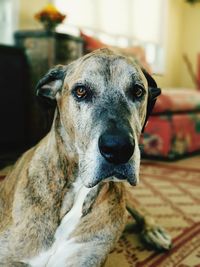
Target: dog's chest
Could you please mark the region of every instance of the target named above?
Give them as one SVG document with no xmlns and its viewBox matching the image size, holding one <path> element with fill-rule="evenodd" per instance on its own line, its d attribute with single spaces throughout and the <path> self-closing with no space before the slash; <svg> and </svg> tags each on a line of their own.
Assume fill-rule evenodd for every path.
<svg viewBox="0 0 200 267">
<path fill-rule="evenodd" d="M 47 251 L 43 251 L 38 255 L 33 258 L 22 261 L 26 263 L 33 267 L 55 267 L 57 266 L 62 267 L 66 266 L 66 262 L 68 258 L 69 258 L 80 248 L 81 244 L 77 244 L 74 238 L 70 238 L 70 234 L 71 234 L 78 224 L 82 215 L 82 209 L 84 201 L 87 195 L 91 189 L 80 186 L 76 184 L 74 188 L 75 190 L 75 199 L 74 204 L 70 211 L 64 216 L 60 224 L 55 233 L 55 240 L 51 247 Z"/>
</svg>

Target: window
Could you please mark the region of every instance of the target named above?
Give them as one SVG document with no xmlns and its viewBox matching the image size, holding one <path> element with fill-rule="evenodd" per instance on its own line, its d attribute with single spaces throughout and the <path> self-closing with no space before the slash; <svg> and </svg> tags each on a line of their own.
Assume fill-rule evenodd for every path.
<svg viewBox="0 0 200 267">
<path fill-rule="evenodd" d="M 14 42 L 13 37 L 13 33 L 14 31 L 17 27 L 17 16 L 16 16 L 18 8 L 18 0 L 0 0 L 0 43 L 3 44 L 7 44 L 12 45 Z"/>
<path fill-rule="evenodd" d="M 60 30 L 78 34 L 78 28 L 84 29 L 87 33 L 97 37 L 102 41 L 108 44 L 124 47 L 135 45 L 142 45 L 146 52 L 147 61 L 151 65 L 154 72 L 161 73 L 164 71 L 164 40 L 165 36 L 166 0 L 89 0 L 54 0 L 55 3 L 58 9 L 67 14 L 67 19 L 65 25 L 60 26 Z"/>
</svg>

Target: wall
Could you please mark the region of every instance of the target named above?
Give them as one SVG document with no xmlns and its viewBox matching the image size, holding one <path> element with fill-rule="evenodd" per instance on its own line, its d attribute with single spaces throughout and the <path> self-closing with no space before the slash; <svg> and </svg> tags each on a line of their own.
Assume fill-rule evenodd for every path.
<svg viewBox="0 0 200 267">
<path fill-rule="evenodd" d="M 39 11 L 46 5 L 48 1 L 46 0 L 19 0 L 20 2 L 20 7 L 19 24 L 19 28 L 22 29 L 26 30 L 29 29 L 37 29 L 42 27 L 40 23 L 39 23 L 34 19 L 34 15 Z"/>
<path fill-rule="evenodd" d="M 195 88 L 195 85 L 189 73 L 185 63 L 183 59 L 183 54 L 187 54 L 188 57 L 192 64 L 193 69 L 196 74 L 197 72 L 197 54 L 200 53 L 200 29 L 199 25 L 200 21 L 200 3 L 193 5 L 186 3 L 185 0 L 168 0 L 169 2 L 167 33 L 166 48 L 166 70 L 165 74 L 161 77 L 155 77 L 160 87 L 176 87 Z"/>
<path fill-rule="evenodd" d="M 197 54 L 200 53 L 200 3 L 194 5 L 184 4 L 183 11 L 183 28 L 182 32 L 181 41 L 182 53 L 188 54 L 187 55 L 192 64 L 195 73 L 197 73 Z M 182 60 L 182 63 L 180 67 L 180 86 L 189 87 L 195 87 L 195 86 L 189 74 L 185 64 L 184 65 Z"/>
<path fill-rule="evenodd" d="M 159 86 L 163 88 L 166 87 L 179 87 L 180 85 L 180 75 L 181 53 L 182 55 L 181 49 L 182 51 L 181 44 L 182 30 L 183 26 L 182 21 L 183 23 L 183 0 L 168 0 L 168 10 L 166 10 L 167 22 L 166 29 L 165 52 L 166 50 L 165 57 L 165 71 L 163 75 L 159 76 L 155 76 L 155 78 Z"/>
</svg>

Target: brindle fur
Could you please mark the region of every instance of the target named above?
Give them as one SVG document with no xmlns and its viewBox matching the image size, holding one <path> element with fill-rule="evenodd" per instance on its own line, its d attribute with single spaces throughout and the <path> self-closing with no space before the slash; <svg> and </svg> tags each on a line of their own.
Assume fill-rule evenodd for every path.
<svg viewBox="0 0 200 267">
<path fill-rule="evenodd" d="M 0 185 L 0 267 L 24 267 L 29 265 L 22 262 L 26 259 L 36 256 L 42 251 L 46 250 L 53 244 L 55 232 L 64 216 L 71 208 L 74 202 L 73 182 L 80 180 L 87 187 L 92 187 L 84 202 L 83 213 L 77 228 L 70 234 L 77 242 L 84 245 L 67 261 L 65 266 L 84 267 L 101 266 L 123 230 L 126 220 L 125 184 L 111 181 L 103 183 L 99 173 L 101 161 L 95 140 L 108 124 L 112 123 L 130 128 L 136 142 L 135 152 L 131 160 L 134 170 L 134 184 L 138 181 L 140 159 L 138 145 L 138 139 L 145 121 L 148 93 L 147 81 L 141 70 L 125 57 L 117 55 L 109 50 L 103 49 L 87 55 L 67 66 L 58 66 L 38 84 L 50 98 L 57 102 L 57 106 L 51 131 L 34 147 L 25 153 L 16 163 L 13 170 Z M 93 91 L 93 98 L 87 101 L 78 102 L 71 92 L 74 82 L 87 82 Z M 133 101 L 129 95 L 129 89 L 136 81 L 144 86 L 146 93 L 141 102 Z M 55 75 L 47 87 L 43 86 L 51 75 Z M 54 82 L 58 82 L 55 87 Z"/>
</svg>

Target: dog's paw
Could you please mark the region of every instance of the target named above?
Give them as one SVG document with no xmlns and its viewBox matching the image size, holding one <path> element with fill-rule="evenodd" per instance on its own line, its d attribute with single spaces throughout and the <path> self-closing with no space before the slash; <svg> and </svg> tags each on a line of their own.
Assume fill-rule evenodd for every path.
<svg viewBox="0 0 200 267">
<path fill-rule="evenodd" d="M 162 228 L 156 225 L 153 225 L 144 227 L 141 233 L 141 238 L 144 243 L 151 248 L 157 250 L 162 251 L 166 250 L 170 250 L 172 246 L 172 240 L 170 235 Z"/>
<path fill-rule="evenodd" d="M 160 251 L 165 251 L 171 249 L 172 245 L 172 240 L 170 235 L 161 227 L 157 225 L 157 224 L 151 216 L 143 212 L 143 213 L 138 211 L 138 210 L 131 208 L 127 205 L 127 209 L 131 216 L 135 219 L 136 223 L 134 229 L 136 229 L 140 232 L 140 236 L 143 243 L 148 247 L 155 250 Z"/>
</svg>

